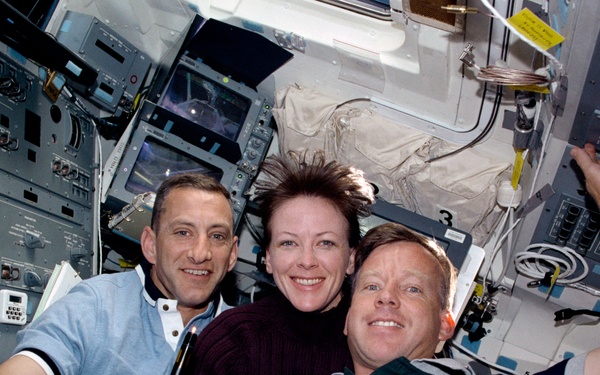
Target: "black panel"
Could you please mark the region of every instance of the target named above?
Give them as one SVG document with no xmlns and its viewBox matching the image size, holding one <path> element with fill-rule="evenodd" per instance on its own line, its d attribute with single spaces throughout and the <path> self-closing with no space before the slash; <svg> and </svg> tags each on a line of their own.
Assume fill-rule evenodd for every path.
<svg viewBox="0 0 600 375">
<path fill-rule="evenodd" d="M 293 57 L 292 53 L 254 32 L 239 28 L 213 19 L 208 19 L 185 48 L 187 55 L 193 59 L 200 59 L 213 69 L 235 80 L 255 89 L 258 84 Z"/>
<path fill-rule="evenodd" d="M 25 140 L 29 142 L 38 147 L 41 145 L 41 117 L 27 109 L 25 113 Z"/>
</svg>

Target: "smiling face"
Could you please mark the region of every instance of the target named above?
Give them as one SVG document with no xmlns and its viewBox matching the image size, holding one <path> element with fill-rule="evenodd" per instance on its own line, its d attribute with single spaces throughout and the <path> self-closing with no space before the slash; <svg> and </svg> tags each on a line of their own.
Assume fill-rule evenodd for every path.
<svg viewBox="0 0 600 375">
<path fill-rule="evenodd" d="M 206 310 L 211 296 L 228 271 L 234 267 L 238 254 L 237 239 L 233 234 L 233 224 L 232 213 L 229 203 L 223 195 L 188 187 L 172 189 L 166 197 L 159 227 L 155 233 L 149 226 L 144 229 L 141 242 L 144 255 L 152 265 L 152 279 L 160 291 L 167 297 L 178 301 L 178 308 L 185 317 L 186 312 L 195 315 Z"/>
<path fill-rule="evenodd" d="M 323 198 L 299 196 L 284 203 L 276 210 L 271 220 L 272 237 L 267 249 L 266 260 L 267 271 L 273 274 L 277 286 L 286 297 L 298 310 L 306 312 L 322 312 L 337 306 L 341 298 L 341 289 L 345 274 L 351 272 L 350 257 L 351 250 L 348 243 L 348 223 L 342 215 L 333 205 Z"/>
<path fill-rule="evenodd" d="M 454 323 L 450 312 L 441 308 L 442 269 L 434 256 L 418 244 L 410 242 L 395 242 L 380 246 L 373 251 L 365 261 L 358 274 L 344 332 L 347 336 L 354 363 L 356 375 L 367 374 L 396 358 L 403 356 L 411 360 L 419 358 L 431 358 L 434 354 L 437 343 L 452 337 Z"/>
</svg>

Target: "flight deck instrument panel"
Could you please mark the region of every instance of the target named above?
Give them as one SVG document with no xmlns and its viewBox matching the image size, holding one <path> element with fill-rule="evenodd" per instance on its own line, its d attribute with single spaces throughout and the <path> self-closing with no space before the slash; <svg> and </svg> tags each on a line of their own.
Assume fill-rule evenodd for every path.
<svg viewBox="0 0 600 375">
<path fill-rule="evenodd" d="M 94 240 L 94 183 L 96 179 L 94 127 L 85 113 L 60 95 L 54 103 L 43 91 L 43 82 L 32 63 L 28 63 L 17 53 L 0 44 L 0 180 L 0 211 L 4 224 L 0 232 L 1 251 L 0 256 L 0 291 L 2 295 L 3 319 L 0 323 L 3 343 L 0 349 L 0 361 L 5 360 L 14 346 L 14 336 L 21 325 L 30 322 L 55 265 L 68 260 L 83 279 L 93 275 Z"/>
</svg>

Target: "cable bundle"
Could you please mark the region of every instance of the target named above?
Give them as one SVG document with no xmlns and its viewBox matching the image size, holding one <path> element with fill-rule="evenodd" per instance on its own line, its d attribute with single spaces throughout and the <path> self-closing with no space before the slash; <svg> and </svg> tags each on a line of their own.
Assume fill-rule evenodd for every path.
<svg viewBox="0 0 600 375">
<path fill-rule="evenodd" d="M 553 272 L 557 267 L 561 270 L 556 280 L 556 284 L 563 285 L 576 283 L 584 279 L 590 270 L 584 258 L 574 250 L 567 247 L 542 243 L 530 245 L 522 252 L 516 254 L 514 260 L 517 271 L 529 277 L 539 280 L 543 280 L 548 272 Z M 542 254 L 547 250 L 553 250 L 559 252 L 565 258 L 546 254 Z M 572 277 L 578 268 L 578 263 L 582 263 L 583 271 L 579 276 Z M 535 248 L 539 248 L 538 252 L 527 251 Z"/>
<path fill-rule="evenodd" d="M 480 69 L 477 77 L 482 80 L 492 82 L 501 85 L 546 85 L 551 82 L 545 75 L 541 75 L 533 72 L 520 70 L 506 67 L 494 66 L 488 66 Z"/>
</svg>

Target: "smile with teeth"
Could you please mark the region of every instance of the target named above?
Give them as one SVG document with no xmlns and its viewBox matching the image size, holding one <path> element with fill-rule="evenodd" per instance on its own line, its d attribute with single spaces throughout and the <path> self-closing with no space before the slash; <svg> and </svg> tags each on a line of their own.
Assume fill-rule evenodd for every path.
<svg viewBox="0 0 600 375">
<path fill-rule="evenodd" d="M 391 327 L 395 327 L 402 328 L 404 327 L 400 324 L 396 322 L 392 321 L 375 321 L 369 324 L 372 326 L 376 326 Z"/>
<path fill-rule="evenodd" d="M 321 278 L 306 279 L 300 278 L 293 278 L 293 281 L 302 285 L 309 286 L 315 285 L 323 281 L 325 279 Z"/>
<path fill-rule="evenodd" d="M 207 275 L 210 273 L 206 270 L 196 270 L 186 269 L 183 271 L 189 274 L 196 275 Z"/>
</svg>

